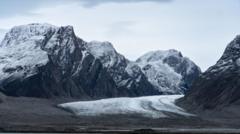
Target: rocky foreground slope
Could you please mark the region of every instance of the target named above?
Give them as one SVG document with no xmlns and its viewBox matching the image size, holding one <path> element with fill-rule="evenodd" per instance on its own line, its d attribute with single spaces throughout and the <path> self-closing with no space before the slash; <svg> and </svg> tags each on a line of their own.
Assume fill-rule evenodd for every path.
<svg viewBox="0 0 240 134">
<path fill-rule="evenodd" d="M 229 43 L 222 56 L 217 62 L 214 66 L 210 67 L 207 71 L 200 75 L 200 76 L 194 83 L 190 91 L 189 91 L 181 102 L 183 105 L 184 103 L 186 107 L 193 107 L 194 109 L 198 108 L 199 109 L 205 109 L 203 110 L 210 109 L 221 108 L 225 106 L 239 106 L 240 102 L 240 36 L 237 36 L 234 40 Z M 235 111 L 239 111 L 239 108 L 234 107 Z M 234 111 L 233 109 L 229 111 Z"/>
</svg>

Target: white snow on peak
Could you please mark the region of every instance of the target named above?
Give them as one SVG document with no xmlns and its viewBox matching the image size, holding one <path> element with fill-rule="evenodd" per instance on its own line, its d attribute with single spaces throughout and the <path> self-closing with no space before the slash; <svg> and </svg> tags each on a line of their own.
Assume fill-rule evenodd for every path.
<svg viewBox="0 0 240 134">
<path fill-rule="evenodd" d="M 44 38 L 45 38 L 44 35 L 48 30 L 52 30 L 56 28 L 54 26 L 46 24 L 28 24 L 30 25 L 25 25 L 17 26 L 13 28 L 7 33 L 0 46 L 0 74 L 1 76 L 0 81 L 11 76 L 14 76 L 15 78 L 20 77 L 26 77 L 35 73 L 38 66 L 45 65 L 48 61 L 48 57 L 47 52 L 46 52 L 42 50 L 40 45 Z"/>
<path fill-rule="evenodd" d="M 5 36 L 0 46 L 9 45 L 18 45 L 27 40 L 39 40 L 44 38 L 44 35 L 50 31 L 54 31 L 58 28 L 57 27 L 49 24 L 45 24 L 33 23 L 34 24 L 22 25 L 13 27 Z"/>
<path fill-rule="evenodd" d="M 105 67 L 110 67 L 114 65 L 119 63 L 120 62 L 124 59 L 124 57 L 118 53 L 116 51 L 110 42 L 102 42 L 96 41 L 92 41 L 86 44 L 86 46 L 87 50 L 97 58 L 101 60 L 101 61 Z"/>
<path fill-rule="evenodd" d="M 116 53 L 116 52 L 111 43 L 106 41 L 107 42 L 92 41 L 87 44 L 88 51 L 89 49 L 92 53 L 98 57 L 100 57 L 104 55 L 105 54 L 112 53 Z"/>
<path fill-rule="evenodd" d="M 3 78 L 4 79 L 11 76 L 17 76 L 22 77 L 24 76 L 24 72 L 28 72 L 28 75 L 30 75 L 34 74 L 36 70 L 35 70 L 38 66 L 45 65 L 48 61 L 48 57 L 47 52 L 41 50 L 40 47 L 36 48 L 32 45 L 34 43 L 31 41 L 25 41 L 20 45 L 5 47 L 1 47 L 0 50 L 0 82 Z"/>
<path fill-rule="evenodd" d="M 188 58 L 182 56 L 181 52 L 178 51 L 173 49 L 162 51 L 160 50 L 156 51 L 152 51 L 140 57 L 136 62 L 141 68 L 144 73 L 147 77 L 150 83 L 151 83 L 160 91 L 165 92 L 163 93 L 178 94 L 182 94 L 184 89 L 184 87 L 182 87 L 183 83 L 183 78 L 187 77 L 195 73 L 196 69 L 197 66 Z M 181 72 L 177 69 L 181 68 Z M 200 67 L 199 69 L 198 67 L 199 71 L 200 73 Z"/>
<path fill-rule="evenodd" d="M 150 83 L 151 83 L 160 91 L 165 93 L 176 94 L 182 94 L 181 90 L 179 87 L 180 82 L 181 84 L 182 77 L 181 75 L 174 71 L 174 69 L 167 64 L 163 63 L 164 58 L 165 58 L 169 56 L 173 56 L 182 57 L 180 52 L 179 52 L 175 50 L 169 50 L 165 51 L 156 51 L 150 52 L 144 55 L 137 60 L 138 65 L 140 66 L 147 77 Z"/>
<path fill-rule="evenodd" d="M 22 25 L 13 27 L 5 36 L 3 40 L 0 45 L 0 76 L 1 74 L 0 82 L 4 79 L 9 77 L 14 76 L 14 78 L 20 77 L 22 78 L 27 77 L 36 73 L 39 66 L 45 65 L 49 61 L 48 56 L 48 52 L 51 48 L 62 47 L 68 47 L 68 49 L 62 52 L 62 57 L 61 62 L 65 62 L 66 58 L 64 59 L 65 54 L 68 50 L 71 52 L 75 49 L 71 42 L 73 42 L 73 38 L 69 37 L 61 41 L 61 45 L 62 44 L 69 44 L 72 46 L 59 46 L 60 42 L 57 38 L 58 36 L 58 32 L 61 27 L 57 27 L 49 24 L 45 24 L 33 23 L 34 24 Z M 73 31 L 72 27 L 66 26 L 64 28 L 66 35 L 73 34 L 69 32 Z M 59 51 L 56 49 L 56 53 Z"/>
<path fill-rule="evenodd" d="M 164 113 L 168 112 L 184 116 L 194 116 L 191 114 L 186 112 L 181 108 L 175 105 L 175 100 L 179 99 L 180 98 L 184 96 L 180 95 L 164 95 L 162 96 L 150 96 L 146 97 L 126 98 L 119 98 L 105 99 L 93 101 L 83 101 L 68 103 L 57 105 L 60 107 L 72 112 L 77 115 L 80 116 L 90 116 L 111 115 L 119 115 L 117 114 L 126 115 L 132 114 L 137 115 L 139 115 L 152 118 L 163 118 L 170 117 Z"/>
<path fill-rule="evenodd" d="M 138 62 L 141 62 L 142 59 L 142 62 L 153 62 L 162 60 L 167 57 L 171 56 L 182 57 L 182 55 L 179 51 L 172 49 L 168 50 L 164 50 L 152 51 L 145 54 L 138 59 Z"/>
</svg>

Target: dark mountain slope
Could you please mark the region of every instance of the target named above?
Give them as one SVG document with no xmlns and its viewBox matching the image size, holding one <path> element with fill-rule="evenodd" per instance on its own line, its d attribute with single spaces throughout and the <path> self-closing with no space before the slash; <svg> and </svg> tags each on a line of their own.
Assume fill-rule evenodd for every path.
<svg viewBox="0 0 240 134">
<path fill-rule="evenodd" d="M 240 36 L 237 36 L 227 47 L 225 50 L 224 54 L 222 56 L 215 65 L 211 67 L 198 78 L 195 82 L 191 88 L 191 89 L 181 101 L 180 99 L 180 104 L 186 105 L 184 106 L 187 107 L 191 107 L 195 109 L 207 109 L 220 108 L 224 106 L 239 105 L 240 103 Z"/>
<path fill-rule="evenodd" d="M 85 42 L 77 37 L 75 35 L 72 26 L 61 27 L 57 27 L 47 24 L 29 24 L 31 25 L 18 26 L 11 29 L 6 35 L 0 46 L 0 63 L 1 61 L 0 70 L 1 77 L 0 80 L 0 90 L 7 95 L 14 96 L 42 97 L 46 98 L 57 97 L 72 97 L 89 99 L 90 98 L 100 98 L 120 96 L 125 95 L 125 94 L 119 92 L 112 78 L 107 71 L 102 65 L 100 61 L 86 51 L 84 47 Z"/>
</svg>

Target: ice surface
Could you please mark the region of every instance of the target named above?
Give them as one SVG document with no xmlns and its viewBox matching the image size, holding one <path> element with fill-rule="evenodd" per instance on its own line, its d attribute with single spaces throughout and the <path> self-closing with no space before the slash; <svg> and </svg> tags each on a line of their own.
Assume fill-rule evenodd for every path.
<svg viewBox="0 0 240 134">
<path fill-rule="evenodd" d="M 117 98 L 105 99 L 93 101 L 82 101 L 69 103 L 61 104 L 58 106 L 60 107 L 73 112 L 75 114 L 81 116 L 96 116 L 103 115 L 132 114 L 136 114 L 141 115 L 146 117 L 157 118 L 163 118 L 170 117 L 164 112 L 168 112 L 184 116 L 193 116 L 193 115 L 186 112 L 181 108 L 175 105 L 175 100 L 180 98 L 184 96 L 181 95 L 164 95 L 160 96 L 150 96 L 146 97 L 126 98 Z"/>
</svg>

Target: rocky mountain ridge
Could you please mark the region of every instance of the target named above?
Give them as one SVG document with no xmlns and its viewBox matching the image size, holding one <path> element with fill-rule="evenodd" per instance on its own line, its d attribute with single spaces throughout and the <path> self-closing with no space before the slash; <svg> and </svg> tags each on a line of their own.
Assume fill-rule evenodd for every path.
<svg viewBox="0 0 240 134">
<path fill-rule="evenodd" d="M 177 84 L 175 83 L 176 88 L 172 91 L 167 92 L 164 88 L 168 88 L 170 90 L 175 81 L 169 82 L 173 79 L 168 80 L 169 74 L 163 75 L 159 78 L 155 78 L 162 83 L 168 83 L 160 87 L 153 84 L 150 77 L 143 68 L 144 64 L 140 62 L 141 60 L 134 62 L 127 59 L 115 50 L 111 43 L 107 42 L 100 42 L 94 41 L 90 42 L 86 42 L 76 36 L 72 26 L 59 27 L 48 24 L 42 24 L 34 23 L 27 25 L 17 26 L 11 29 L 6 35 L 0 45 L 0 72 L 1 76 L 0 81 L 0 89 L 4 94 L 12 96 L 18 96 L 41 97 L 47 98 L 58 97 L 71 97 L 87 99 L 116 97 L 125 96 L 139 96 L 163 94 L 182 94 L 199 74 L 200 70 L 195 64 L 181 55 L 180 52 L 169 50 L 171 54 L 158 61 L 164 66 L 168 66 L 173 73 L 173 77 L 178 78 Z M 189 77 L 185 76 L 189 70 L 195 73 Z M 145 61 L 146 64 L 149 65 L 151 61 Z M 179 53 L 180 55 L 176 57 L 174 53 Z"/>
<path fill-rule="evenodd" d="M 27 25 L 19 26 L 13 28 L 7 33 L 0 46 L 1 48 L 1 79 L 1 91 L 7 95 L 14 96 L 45 97 L 45 98 L 58 97 L 75 97 L 79 98 L 110 97 L 117 95 L 119 95 L 116 86 L 109 75 L 103 67 L 99 60 L 95 59 L 91 54 L 87 53 L 84 47 L 85 42 L 76 36 L 71 26 L 62 27 L 58 27 L 47 24 L 31 24 Z M 106 90 L 99 90 L 104 89 Z"/>
</svg>

